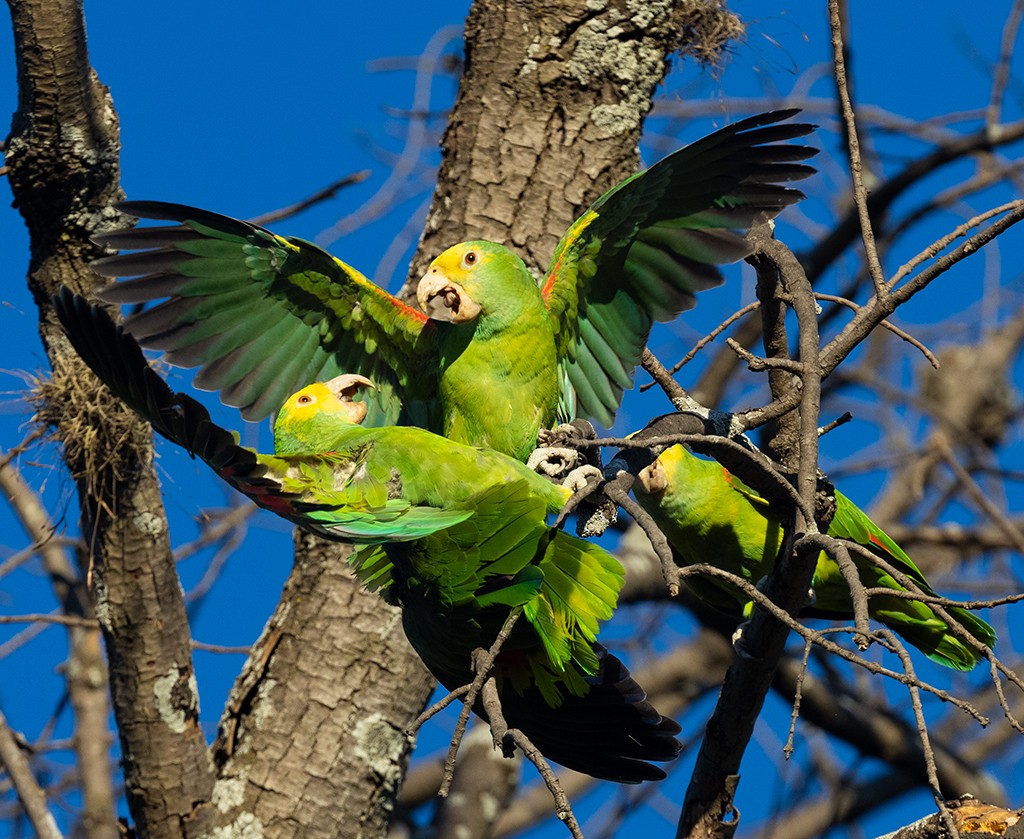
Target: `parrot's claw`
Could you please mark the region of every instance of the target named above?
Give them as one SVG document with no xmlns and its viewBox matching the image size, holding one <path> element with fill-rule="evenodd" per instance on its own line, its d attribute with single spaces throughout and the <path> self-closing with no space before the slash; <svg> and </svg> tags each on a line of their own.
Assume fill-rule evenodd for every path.
<svg viewBox="0 0 1024 839">
<path fill-rule="evenodd" d="M 584 463 L 573 469 L 562 481 L 562 485 L 567 488 L 574 494 L 582 490 L 592 481 L 599 481 L 603 480 L 603 474 L 601 470 L 589 464 Z"/>
<path fill-rule="evenodd" d="M 582 463 L 582 457 L 575 449 L 562 446 L 546 446 L 537 449 L 531 454 L 527 462 L 527 466 L 534 471 L 551 478 L 558 478 L 569 473 Z"/>
</svg>

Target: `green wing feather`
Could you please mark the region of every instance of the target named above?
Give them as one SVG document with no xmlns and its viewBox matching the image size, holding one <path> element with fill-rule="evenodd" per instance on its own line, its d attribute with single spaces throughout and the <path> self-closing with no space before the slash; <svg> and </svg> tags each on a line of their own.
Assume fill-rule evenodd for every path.
<svg viewBox="0 0 1024 839">
<path fill-rule="evenodd" d="M 760 217 L 772 218 L 787 206 L 803 198 L 803 193 L 780 184 L 809 176 L 815 169 L 800 162 L 816 154 L 816 149 L 782 142 L 810 134 L 814 125 L 777 123 L 798 113 L 795 109 L 765 113 L 733 124 L 679 150 L 606 192 L 570 227 L 556 249 L 542 291 L 556 331 L 556 339 L 568 386 L 563 390 L 560 411 L 565 417 L 590 416 L 610 426 L 624 390 L 632 386 L 632 376 L 654 321 L 667 321 L 694 305 L 694 294 L 722 282 L 716 265 L 737 261 L 751 252 L 741 233 Z"/>
<path fill-rule="evenodd" d="M 570 662 L 574 662 L 586 673 L 594 673 L 597 663 L 590 645 L 596 638 L 599 622 L 611 617 L 623 579 L 622 566 L 602 548 L 546 526 L 546 506 L 531 490 L 526 480 L 497 484 L 456 506 L 474 510 L 474 517 L 411 545 L 396 546 L 389 554 L 408 579 L 432 589 L 446 609 L 471 603 L 476 610 L 522 606 L 535 638 L 528 668 L 557 694 L 557 685 Z"/>
<path fill-rule="evenodd" d="M 369 281 L 365 276 L 308 241 L 276 235 L 254 224 L 173 203 L 132 201 L 119 204 L 121 211 L 139 217 L 180 222 L 176 226 L 127 229 L 95 236 L 96 243 L 132 252 L 97 260 L 92 266 L 100 275 L 137 278 L 110 285 L 100 296 L 109 303 L 138 304 L 168 299 L 129 317 L 124 327 L 146 347 L 163 350 L 171 364 L 200 368 L 195 380 L 197 388 L 220 391 L 223 402 L 240 407 L 245 418 L 257 421 L 273 412 L 290 394 L 313 381 L 328 379 L 343 372 L 356 372 L 371 378 L 380 389 L 364 396 L 370 406 L 369 423 L 384 424 L 397 420 L 403 398 L 416 403 L 415 393 L 431 394 L 434 386 L 429 374 L 435 367 L 420 358 L 434 346 L 426 317 Z"/>
<path fill-rule="evenodd" d="M 427 505 L 412 506 L 405 500 L 388 498 L 385 489 L 368 480 L 362 465 L 367 453 L 366 447 L 314 455 L 279 456 L 260 454 L 238 445 L 237 435 L 216 424 L 201 403 L 171 390 L 148 364 L 137 342 L 102 310 L 64 288 L 52 301 L 67 335 L 83 359 L 120 399 L 151 423 L 155 431 L 205 461 L 221 477 L 260 506 L 325 537 L 346 542 L 371 543 L 417 539 L 466 520 L 473 515 L 472 509 L 443 509 Z"/>
</svg>

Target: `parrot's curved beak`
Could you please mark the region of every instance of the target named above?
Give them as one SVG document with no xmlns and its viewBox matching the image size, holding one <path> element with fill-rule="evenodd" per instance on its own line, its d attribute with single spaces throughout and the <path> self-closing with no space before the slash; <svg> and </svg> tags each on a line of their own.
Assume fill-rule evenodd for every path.
<svg viewBox="0 0 1024 839">
<path fill-rule="evenodd" d="M 481 312 L 481 306 L 472 299 L 462 286 L 448 279 L 438 267 L 433 265 L 421 279 L 417 287 L 417 299 L 421 308 L 429 317 L 439 320 L 449 320 L 454 323 L 461 323 L 474 320 Z"/>
<path fill-rule="evenodd" d="M 655 460 L 637 474 L 638 480 L 646 494 L 653 495 L 664 491 L 668 485 L 668 481 L 664 469 L 659 460 Z"/>
<path fill-rule="evenodd" d="M 343 410 L 347 413 L 354 424 L 359 424 L 365 419 L 367 412 L 367 405 L 363 402 L 356 402 L 352 399 L 361 389 L 377 389 L 372 381 L 362 375 L 349 373 L 338 375 L 324 384 L 342 405 Z"/>
</svg>

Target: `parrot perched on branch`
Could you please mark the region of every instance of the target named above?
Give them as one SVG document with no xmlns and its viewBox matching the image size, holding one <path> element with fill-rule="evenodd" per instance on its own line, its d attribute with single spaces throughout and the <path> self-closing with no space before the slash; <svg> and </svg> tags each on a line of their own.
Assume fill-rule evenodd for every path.
<svg viewBox="0 0 1024 839">
<path fill-rule="evenodd" d="M 815 169 L 803 163 L 816 149 L 783 142 L 810 134 L 813 125 L 784 122 L 798 111 L 782 110 L 745 118 L 683 148 L 607 191 L 564 233 L 540 286 L 519 257 L 498 243 L 474 241 L 453 246 L 435 259 L 418 285 L 417 297 L 424 310 L 447 318 L 431 317 L 399 301 L 354 269 L 307 241 L 275 234 L 246 222 L 176 204 L 131 201 L 119 206 L 133 216 L 179 222 L 177 226 L 130 229 L 95 236 L 97 243 L 131 252 L 98 260 L 92 267 L 104 276 L 137 278 L 111 285 L 100 295 L 110 303 L 138 304 L 167 299 L 128 318 L 125 328 L 145 346 L 165 351 L 170 363 L 197 368 L 196 387 L 220 391 L 222 400 L 253 421 L 268 415 L 299 387 L 349 370 L 372 378 L 379 390 L 365 396 L 372 404 L 367 424 L 410 423 L 468 444 L 486 446 L 524 461 L 535 446 L 538 430 L 581 416 L 610 425 L 655 321 L 668 321 L 693 305 L 695 293 L 722 282 L 716 265 L 737 261 L 751 252 L 742 232 L 760 218 L 771 218 L 804 195 L 782 184 L 809 176 Z"/>
<path fill-rule="evenodd" d="M 636 498 L 668 539 L 678 566 L 707 562 L 755 584 L 772 570 L 783 536 L 782 522 L 762 497 L 715 461 L 699 458 L 679 444 L 669 448 L 639 474 L 633 488 Z M 948 625 L 924 602 L 874 594 L 867 602 L 870 616 L 887 626 L 934 661 L 957 670 L 971 670 L 983 655 L 953 634 Z M 928 596 L 936 594 L 908 555 L 849 499 L 836 491 L 837 508 L 827 532 L 829 536 L 862 545 L 912 580 Z M 813 603 L 801 613 L 809 617 L 845 618 L 853 615 L 850 589 L 836 561 L 823 552 L 819 555 L 812 583 Z M 716 577 L 688 576 L 684 582 L 704 601 L 725 611 L 749 610 L 751 605 L 744 593 Z M 854 551 L 849 551 L 862 584 L 867 588 L 907 589 L 876 564 Z M 993 627 L 960 606 L 946 609 L 977 640 L 990 647 L 997 641 Z"/>
<path fill-rule="evenodd" d="M 53 301 L 66 333 L 81 356 L 114 393 L 150 422 L 156 431 L 201 458 L 224 479 L 262 506 L 313 532 L 335 540 L 363 544 L 350 560 L 363 584 L 402 606 L 404 631 L 431 673 L 449 690 L 472 682 L 471 652 L 490 647 L 513 608 L 523 613 L 494 663 L 503 713 L 509 726 L 522 730 L 545 756 L 583 773 L 627 783 L 664 777 L 664 772 L 647 761 L 670 761 L 679 753 L 678 724 L 660 715 L 620 661 L 595 640 L 599 622 L 612 616 L 624 575 L 618 561 L 600 547 L 548 526 L 546 516 L 561 509 L 570 494 L 506 455 L 456 443 L 421 429 L 408 427 L 362 428 L 367 406 L 351 399 L 357 389 L 373 386 L 362 376 L 344 374 L 326 383 L 311 384 L 288 399 L 276 418 L 274 455 L 259 454 L 238 445 L 236 435 L 216 425 L 198 401 L 172 391 L 148 365 L 136 341 L 99 308 L 64 289 Z"/>
</svg>

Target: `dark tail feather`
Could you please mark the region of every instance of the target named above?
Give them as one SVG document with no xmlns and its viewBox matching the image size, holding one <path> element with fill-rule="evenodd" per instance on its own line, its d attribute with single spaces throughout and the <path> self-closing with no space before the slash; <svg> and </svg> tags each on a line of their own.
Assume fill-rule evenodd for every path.
<svg viewBox="0 0 1024 839">
<path fill-rule="evenodd" d="M 201 458 L 229 480 L 238 474 L 249 477 L 247 487 L 256 488 L 261 478 L 252 475 L 257 463 L 254 453 L 237 445 L 232 434 L 215 423 L 202 405 L 186 395 L 174 392 L 149 365 L 138 343 L 102 309 L 63 286 L 52 300 L 55 311 L 69 339 L 81 357 L 111 391 L 150 423 L 155 431 Z M 273 489 L 278 485 L 272 482 L 267 485 Z"/>
<path fill-rule="evenodd" d="M 584 697 L 567 696 L 559 708 L 550 707 L 535 687 L 520 695 L 509 689 L 503 690 L 501 698 L 503 712 L 509 726 L 520 729 L 544 755 L 568 768 L 599 778 L 624 783 L 638 783 L 645 780 L 659 780 L 665 777 L 665 772 L 647 761 L 671 761 L 678 756 L 682 746 L 674 736 L 682 730 L 676 722 L 661 715 L 647 700 L 646 693 L 632 677 L 623 663 L 599 644 L 594 644 L 599 660 L 599 672 L 588 679 L 590 690 Z"/>
</svg>

